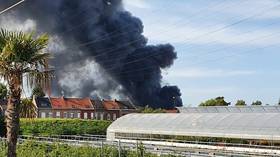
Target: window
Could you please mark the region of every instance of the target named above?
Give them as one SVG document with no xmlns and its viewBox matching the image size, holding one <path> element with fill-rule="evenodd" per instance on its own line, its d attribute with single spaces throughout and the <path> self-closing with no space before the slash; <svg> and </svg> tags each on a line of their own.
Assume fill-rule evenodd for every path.
<svg viewBox="0 0 280 157">
<path fill-rule="evenodd" d="M 86 111 L 84 114 L 84 119 L 88 119 L 88 113 Z"/>
<path fill-rule="evenodd" d="M 111 120 L 111 116 L 108 112 L 107 116 L 107 120 Z"/>
<path fill-rule="evenodd" d="M 81 113 L 79 112 L 78 111 L 77 118 L 80 118 L 81 117 Z"/>
<path fill-rule="evenodd" d="M 94 119 L 94 113 L 92 111 L 91 115 L 91 119 Z"/>
<path fill-rule="evenodd" d="M 95 114 L 95 119 L 99 120 L 99 113 L 97 111 Z"/>
<path fill-rule="evenodd" d="M 105 114 L 101 113 L 100 116 L 100 120 L 103 120 L 104 119 L 103 115 Z"/>
<path fill-rule="evenodd" d="M 60 112 L 56 112 L 56 117 L 59 118 L 60 118 Z"/>
<path fill-rule="evenodd" d="M 74 118 L 74 113 L 72 111 L 70 114 L 70 118 Z"/>
<path fill-rule="evenodd" d="M 53 113 L 51 112 L 49 112 L 49 117 L 52 118 L 53 117 Z"/>
<path fill-rule="evenodd" d="M 46 118 L 46 113 L 45 112 L 41 112 L 41 118 Z"/>
<path fill-rule="evenodd" d="M 64 113 L 63 117 L 66 118 L 67 118 L 67 112 L 64 112 Z"/>
<path fill-rule="evenodd" d="M 114 113 L 113 116 L 113 120 L 116 120 L 117 118 L 116 113 Z"/>
</svg>

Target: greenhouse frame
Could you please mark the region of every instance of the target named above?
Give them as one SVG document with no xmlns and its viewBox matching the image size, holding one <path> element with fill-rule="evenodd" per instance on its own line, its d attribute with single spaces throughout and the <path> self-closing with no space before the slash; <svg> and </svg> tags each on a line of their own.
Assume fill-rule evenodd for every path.
<svg viewBox="0 0 280 157">
<path fill-rule="evenodd" d="M 158 137 L 162 138 L 169 137 L 205 137 L 239 139 L 261 140 L 274 141 L 280 141 L 280 112 L 232 112 L 210 113 L 202 112 L 204 113 L 190 113 L 168 114 L 131 114 L 121 117 L 111 124 L 107 130 L 107 140 L 113 140 L 120 138 L 130 137 L 133 138 L 153 138 Z"/>
<path fill-rule="evenodd" d="M 178 109 L 180 113 L 275 113 L 280 112 L 280 106 L 266 106 L 256 105 L 254 106 L 211 106 L 203 107 L 205 106 L 199 107 L 179 107 L 176 109 Z"/>
</svg>

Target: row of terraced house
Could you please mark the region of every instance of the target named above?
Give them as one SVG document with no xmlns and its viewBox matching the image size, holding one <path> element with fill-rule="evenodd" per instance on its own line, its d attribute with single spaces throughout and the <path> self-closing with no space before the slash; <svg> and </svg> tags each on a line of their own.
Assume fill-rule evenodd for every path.
<svg viewBox="0 0 280 157">
<path fill-rule="evenodd" d="M 136 107 L 132 103 L 128 101 L 108 100 L 95 100 L 88 98 L 69 98 L 61 97 L 57 98 L 51 97 L 34 97 L 32 102 L 36 105 L 37 111 L 37 118 L 75 118 L 86 119 L 109 120 L 115 120 L 120 117 L 127 114 L 132 113 L 136 113 L 137 111 Z"/>
</svg>

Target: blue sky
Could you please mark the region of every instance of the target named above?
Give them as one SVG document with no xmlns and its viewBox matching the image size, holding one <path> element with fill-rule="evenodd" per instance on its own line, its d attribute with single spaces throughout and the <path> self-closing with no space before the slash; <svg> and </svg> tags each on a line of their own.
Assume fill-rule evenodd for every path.
<svg viewBox="0 0 280 157">
<path fill-rule="evenodd" d="M 239 99 L 244 99 L 249 105 L 252 101 L 261 100 L 265 104 L 276 104 L 280 97 L 280 51 L 280 1 L 276 0 L 207 0 L 124 0 L 125 8 L 134 15 L 142 19 L 145 28 L 144 33 L 149 40 L 149 44 L 171 43 L 175 47 L 178 54 L 178 58 L 173 67 L 163 70 L 164 78 L 162 84 L 177 85 L 181 88 L 182 96 L 185 106 L 191 105 L 194 106 L 207 99 L 219 96 L 224 96 L 226 100 L 234 103 Z"/>
</svg>

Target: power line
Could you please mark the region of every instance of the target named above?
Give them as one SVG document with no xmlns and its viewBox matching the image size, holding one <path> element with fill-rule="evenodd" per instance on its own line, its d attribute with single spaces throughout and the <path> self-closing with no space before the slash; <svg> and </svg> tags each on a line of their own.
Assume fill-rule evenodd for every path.
<svg viewBox="0 0 280 157">
<path fill-rule="evenodd" d="M 114 52 L 118 50 L 127 47 L 125 46 L 130 46 L 130 44 L 134 44 L 143 39 L 142 36 L 137 39 L 136 40 L 125 43 L 124 44 L 117 47 L 112 47 L 96 50 L 99 54 L 98 54 L 94 56 L 90 56 L 93 57 L 99 57 L 107 54 L 111 52 Z M 198 11 L 192 14 L 191 13 L 191 17 L 187 19 L 188 24 L 191 20 L 189 20 L 195 17 L 195 16 L 199 15 L 205 11 L 205 9 L 214 8 L 216 8 L 224 5 L 226 3 L 220 3 L 216 4 L 216 2 L 214 6 L 213 3 L 210 7 L 208 6 L 202 8 Z M 79 44 L 76 48 L 81 48 L 85 46 L 85 47 L 90 45 L 94 43 L 96 43 L 100 41 L 107 40 L 105 39 L 111 37 L 109 36 L 105 36 L 105 38 L 99 40 L 97 39 L 83 43 Z M 114 37 L 117 36 L 125 34 L 131 32 L 124 32 L 117 34 L 113 35 Z M 162 31 L 162 33 L 166 33 L 166 31 Z M 121 57 L 118 59 L 122 59 L 125 57 Z M 110 61 L 108 59 L 104 62 Z M 225 7 L 223 8 L 228 8 L 229 6 Z M 110 59 L 111 62 L 111 60 L 113 60 L 114 59 Z M 161 34 L 160 32 L 159 34 Z M 136 49 L 138 49 L 137 47 Z"/>
<path fill-rule="evenodd" d="M 149 71 L 155 68 L 159 69 L 157 68 L 163 69 L 157 66 L 146 66 L 148 67 L 139 68 L 127 71 L 112 73 L 110 73 L 112 77 L 117 77 L 126 76 L 130 78 L 134 77 L 136 76 L 131 76 L 131 74 L 137 72 Z M 278 44 L 273 44 L 269 45 L 259 48 L 252 49 L 247 51 L 244 51 L 243 54 L 248 54 L 256 51 L 257 50 L 263 50 L 270 47 L 275 46 L 279 46 L 279 42 Z M 237 54 L 232 54 L 230 55 L 224 56 L 211 60 L 206 60 L 209 62 L 200 62 L 204 64 L 206 63 L 218 61 L 222 59 L 230 57 L 233 57 Z M 191 64 L 191 66 L 196 65 L 201 65 L 199 64 Z"/>
<path fill-rule="evenodd" d="M 190 65 L 188 66 L 200 65 L 211 62 L 215 61 L 219 61 L 219 60 L 227 58 L 236 56 L 237 55 L 236 53 L 232 53 L 230 54 L 225 56 L 221 56 L 221 57 L 209 60 L 198 62 Z M 238 55 L 250 54 L 256 52 L 258 50 L 263 50 L 268 48 L 275 47 L 279 46 L 279 43 L 275 43 L 277 44 L 272 44 L 268 45 L 258 48 L 251 49 L 246 51 L 243 51 L 242 54 L 240 54 Z"/>
<path fill-rule="evenodd" d="M 203 34 L 203 36 L 207 35 L 216 33 L 217 32 L 221 31 L 228 28 L 239 24 L 249 20 L 250 19 L 263 14 L 266 11 L 280 6 L 278 5 L 271 8 L 263 10 L 263 11 L 248 17 L 244 18 L 225 26 L 207 33 Z M 113 52 L 122 48 L 123 47 L 129 46 L 129 45 L 134 43 L 140 40 L 142 40 L 142 37 L 141 39 L 137 39 L 137 40 L 126 43 L 123 45 L 117 47 L 102 49 L 102 51 L 104 50 L 103 54 L 99 54 L 91 57 L 98 57 L 102 55 L 107 54 L 111 52 Z M 80 47 L 85 46 L 87 46 L 93 43 L 89 43 L 90 41 L 86 42 L 79 45 Z M 142 60 L 148 57 L 153 57 L 151 56 L 146 56 L 146 57 L 139 59 Z M 137 62 L 137 60 L 132 60 L 134 61 L 130 61 L 133 63 Z M 98 41 L 98 39 L 97 39 L 92 42 L 94 43 Z M 198 36 L 198 38 L 202 37 L 202 36 Z M 127 63 L 125 64 L 129 64 L 131 63 Z M 103 38 L 101 41 L 104 40 Z"/>
<path fill-rule="evenodd" d="M 142 57 L 138 59 L 127 62 L 122 65 L 128 65 L 134 63 L 136 63 L 144 60 L 150 57 L 155 57 L 163 53 L 165 51 L 162 51 L 156 54 L 152 54 Z M 130 71 L 126 71 L 119 73 L 116 74 L 121 74 L 132 73 L 134 70 L 134 72 L 150 70 L 150 69 L 157 68 L 157 66 L 152 66 L 154 67 L 146 67 L 138 69 L 135 69 Z M 102 67 L 106 69 L 106 71 L 111 71 L 111 72 L 120 68 L 122 67 L 114 67 L 113 65 L 110 67 Z M 220 48 L 222 49 L 217 49 L 213 51 L 209 51 L 209 53 L 217 52 L 223 50 L 234 47 L 234 45 L 230 47 Z M 261 37 L 261 39 L 262 39 L 275 35 L 275 33 L 270 33 L 272 34 L 268 34 Z M 260 38 L 255 38 L 250 40 L 246 42 L 244 42 L 248 44 L 254 42 L 252 41 L 256 41 Z M 266 46 L 262 48 L 260 49 L 263 49 L 268 47 L 270 46 Z M 261 48 L 256 48 L 256 50 L 257 50 Z M 277 34 L 280 33 L 279 31 Z M 110 73 L 113 74 L 115 73 Z M 251 49 L 250 51 L 252 51 Z M 105 61 L 107 61 L 106 59 Z"/>
<path fill-rule="evenodd" d="M 116 30 L 100 37 L 99 38 L 99 39 L 92 40 L 82 44 L 86 44 L 84 46 L 95 43 L 101 41 L 105 40 L 105 39 L 110 37 L 112 35 L 117 36 L 115 35 L 119 35 L 118 34 L 114 34 L 119 32 L 119 30 Z M 67 33 L 68 34 L 73 31 L 85 25 L 90 22 L 91 22 L 92 18 L 89 18 L 87 19 L 83 22 L 73 27 L 62 32 L 57 33 L 58 35 L 62 35 Z M 90 6 L 88 7 L 84 10 L 83 10 L 75 15 L 71 17 L 73 18 L 70 19 L 74 19 L 77 16 L 84 12 L 91 7 L 93 6 Z M 133 24 L 128 24 L 123 27 L 124 29 L 127 28 Z M 119 34 L 120 35 L 131 33 L 132 33 L 132 31 L 130 32 L 124 32 Z M 156 12 L 160 12 L 157 10 L 153 11 L 152 12 L 152 13 Z M 166 5 L 163 10 L 167 9 L 167 7 Z M 156 21 L 153 23 L 157 23 Z M 170 7 L 170 6 L 171 5 L 167 6 Z"/>
<path fill-rule="evenodd" d="M 258 32 L 257 31 L 255 31 L 259 29 L 252 29 L 245 32 L 239 33 L 236 35 L 239 36 L 246 34 Z M 262 28 L 268 28 L 266 27 L 272 26 L 276 24 L 279 24 L 279 21 L 275 21 L 277 22 L 273 22 L 268 24 L 263 27 L 260 28 L 264 29 Z M 209 45 L 214 43 L 218 43 L 219 41 L 220 40 L 216 40 L 214 41 L 213 41 L 208 42 L 204 43 Z M 194 45 L 190 45 L 185 47 L 182 46 L 182 48 L 186 48 L 191 49 L 195 47 Z"/>
<path fill-rule="evenodd" d="M 106 35 L 102 36 L 98 39 L 91 40 L 80 44 L 74 47 L 66 48 L 69 50 L 77 48 L 86 47 L 95 43 L 97 43 L 101 41 L 103 41 L 111 37 L 115 37 L 131 33 L 136 30 L 132 29 L 134 30 L 126 32 L 118 33 L 119 30 L 117 30 Z M 190 17 L 185 21 L 188 21 L 181 24 L 186 24 L 191 22 L 190 18 L 191 19 L 194 18 L 194 17 L 199 15 L 205 11 L 205 9 L 214 8 L 224 5 L 224 3 L 219 3 L 215 5 L 209 7 L 209 6 L 204 7 L 196 12 L 190 15 L 192 16 Z M 121 47 L 129 46 L 129 45 L 139 41 L 143 39 L 140 36 L 140 38 L 133 41 L 129 42 L 124 46 Z M 73 31 L 74 29 L 78 28 L 87 22 L 85 22 L 77 26 L 73 27 L 74 28 L 69 30 L 69 31 Z M 177 23 L 186 19 L 182 19 L 177 21 L 176 20 L 177 24 L 173 24 L 173 26 L 177 26 L 179 24 Z M 168 30 L 164 30 L 160 32 L 157 33 L 160 34 L 168 32 Z M 102 49 L 101 51 L 105 50 L 105 51 L 113 49 L 116 49 L 114 48 L 105 48 L 107 49 Z M 161 19 L 158 20 L 153 22 L 153 23 L 157 24 Z M 131 25 L 132 24 L 129 24 L 124 27 L 125 28 Z M 63 35 L 65 32 L 62 32 Z M 69 33 L 70 32 L 66 31 L 67 32 Z M 114 34 L 117 33 L 119 34 Z M 169 30 L 171 30 L 170 28 Z M 60 32 L 59 34 L 61 34 Z"/>
<path fill-rule="evenodd" d="M 0 12 L 0 15 L 3 14 L 13 8 L 17 6 L 26 1 L 27 0 L 22 0 L 13 5 L 7 8 Z"/>
<path fill-rule="evenodd" d="M 245 44 L 249 44 L 253 42 L 253 41 L 257 41 L 260 39 L 258 38 L 263 39 L 264 39 L 275 35 L 280 33 L 280 32 L 276 32 L 278 33 L 273 33 L 265 35 L 262 36 L 257 38 L 251 39 L 245 42 L 242 43 Z M 225 47 L 216 49 L 209 51 L 201 53 L 198 54 L 204 54 L 208 56 L 207 54 L 213 54 L 213 53 L 221 51 L 226 49 L 233 48 L 236 46 L 234 45 L 233 45 L 229 47 Z M 116 60 L 117 59 L 125 59 L 126 57 L 127 56 L 122 56 L 118 58 L 117 58 L 102 60 L 102 63 L 105 63 Z M 159 55 L 159 53 L 161 53 L 160 51 L 158 54 L 152 54 L 148 56 L 141 57 L 140 60 L 142 60 L 146 58 L 155 56 Z M 280 23 L 278 22 L 275 22 L 271 23 L 265 26 L 270 26 L 276 23 Z M 254 30 L 251 30 L 244 33 L 245 34 L 250 33 L 250 32 L 254 32 Z M 137 61 L 137 60 L 135 60 L 130 63 L 138 62 Z M 137 55 L 132 55 L 136 57 L 136 56 L 140 54 L 135 54 Z M 107 65 L 106 64 L 104 68 L 106 68 Z M 239 35 L 243 35 L 243 34 L 239 34 Z M 208 42 L 211 43 L 213 42 Z M 216 42 L 215 40 L 214 42 Z M 127 64 L 126 62 L 125 64 Z M 197 56 L 197 53 L 196 54 Z"/>
<path fill-rule="evenodd" d="M 146 58 L 153 57 L 160 55 L 160 54 L 164 52 L 163 51 L 156 54 L 153 54 L 139 58 L 140 59 L 133 60 L 125 63 L 122 65 L 127 65 L 138 62 L 145 60 Z M 235 45 L 233 45 L 229 47 L 220 48 L 222 49 L 217 49 L 213 51 L 209 51 L 209 53 L 217 52 L 223 50 L 224 50 L 235 47 Z M 272 33 L 270 34 L 269 34 L 259 37 L 262 39 L 263 39 L 276 35 L 274 34 L 276 33 Z M 117 70 L 118 68 L 117 66 L 117 68 L 113 66 L 109 67 L 107 67 L 106 70 L 108 71 Z M 259 40 L 259 38 L 255 38 L 250 40 L 244 43 L 248 44 Z M 143 68 L 137 69 L 133 69 L 135 70 L 137 70 L 135 71 L 141 70 L 139 71 L 153 68 L 155 68 L 155 66 L 151 67 L 146 67 L 142 69 Z M 257 48 L 253 50 L 264 49 L 268 47 L 276 44 L 272 44 L 261 48 Z M 279 34 L 280 32 L 277 32 L 276 34 L 280 35 Z M 249 52 L 252 51 L 252 50 L 249 50 Z M 231 56 L 235 56 L 233 55 L 235 54 L 231 55 Z M 245 53 L 247 52 L 246 50 Z M 221 57 L 224 58 L 226 57 Z"/>
<path fill-rule="evenodd" d="M 263 14 L 267 11 L 278 7 L 280 6 L 280 4 L 266 9 L 265 9 L 258 13 L 241 19 L 230 24 L 226 25 L 222 27 L 206 33 L 200 35 L 193 38 L 189 38 L 189 40 L 194 39 L 198 39 L 207 35 L 210 35 L 221 31 L 228 28 L 239 24 L 247 21 L 251 19 L 252 18 L 254 18 Z M 122 45 L 114 48 L 110 48 L 102 49 L 101 50 L 98 55 L 92 56 L 90 57 L 98 57 L 109 53 L 114 52 L 120 49 L 130 45 L 131 44 L 135 43 L 143 39 L 141 38 L 139 39 L 138 39 L 125 43 Z M 78 44 L 78 49 L 79 48 L 84 46 L 83 43 L 79 45 Z M 93 44 L 91 43 L 86 42 L 87 45 L 86 46 Z"/>
<path fill-rule="evenodd" d="M 275 35 L 278 37 L 280 33 L 279 31 L 277 32 L 275 32 L 261 36 L 257 38 L 251 39 L 247 41 L 242 43 L 243 45 L 250 44 L 254 44 L 254 41 L 258 41 L 260 38 L 261 40 L 264 39 L 268 38 L 269 40 L 269 37 L 273 37 Z M 208 51 L 200 53 L 198 55 L 200 54 L 206 54 L 203 56 L 208 56 L 214 53 L 219 52 L 223 50 L 226 50 L 230 48 L 235 48 L 236 46 L 237 45 L 233 45 L 225 47 L 221 48 L 218 48 L 211 51 Z M 200 56 L 197 56 L 197 53 L 196 56 L 193 57 L 198 57 Z"/>
<path fill-rule="evenodd" d="M 129 74 L 137 72 L 148 71 L 155 68 L 158 68 L 163 69 L 157 66 L 151 66 L 143 67 L 142 65 L 142 67 L 127 71 L 119 72 L 111 73 L 109 73 L 113 76 L 117 76 L 128 75 L 130 78 Z M 203 63 L 203 64 L 215 61 L 218 61 L 225 58 L 229 57 L 233 57 L 237 54 L 232 53 L 234 54 L 232 54 L 225 56 L 224 56 L 210 60 L 205 61 L 196 63 L 197 64 L 191 64 L 191 66 L 197 65 L 201 65 L 198 63 Z M 255 50 L 260 50 L 268 48 L 272 46 L 278 46 L 278 44 L 271 44 L 273 45 L 264 46 L 266 47 L 257 48 L 250 50 L 242 52 L 245 54 L 246 53 L 251 53 L 257 51 Z M 109 69 L 105 69 L 108 71 L 109 70 L 111 70 L 111 71 L 112 72 L 112 70 L 117 70 L 119 68 L 113 68 Z M 137 62 L 144 59 L 145 58 L 141 59 L 140 59 L 134 62 Z M 130 64 L 129 61 L 128 64 Z"/>
<path fill-rule="evenodd" d="M 119 45 L 116 47 L 112 47 L 96 50 L 99 54 L 92 56 L 91 57 L 95 58 L 106 55 L 106 54 L 117 51 L 121 49 L 131 45 L 132 44 L 136 43 L 144 38 L 143 36 L 142 36 L 137 39 L 133 40 L 135 41 L 130 41 L 119 46 Z M 79 44 L 76 48 L 86 47 L 93 44 L 94 43 L 96 43 L 100 41 L 107 40 L 105 39 L 110 37 L 110 35 L 115 36 L 123 35 L 131 32 L 124 32 L 117 34 L 113 34 L 118 32 L 111 32 L 109 36 L 105 35 L 104 38 L 102 36 L 101 39 L 97 39 L 90 41 L 88 41 L 84 43 Z M 188 23 L 192 21 L 189 19 L 191 19 L 195 17 L 195 16 L 199 15 L 205 11 L 205 9 L 214 8 L 219 7 L 224 5 L 226 3 L 215 3 L 215 5 L 212 4 L 210 7 L 208 6 L 202 8 L 198 11 L 192 14 L 192 16 L 188 19 L 187 20 Z M 149 56 L 148 57 L 150 57 L 155 56 L 157 55 L 153 54 Z M 130 63 L 126 63 L 129 64 L 130 64 L 134 62 L 139 62 L 135 60 Z M 125 57 L 123 56 L 118 59 L 124 59 Z M 165 33 L 167 31 L 162 31 L 162 33 Z M 139 60 L 141 60 L 145 59 L 146 57 L 143 58 Z M 141 47 L 137 48 L 136 49 L 136 50 L 140 48 L 143 48 Z M 107 59 L 106 62 L 108 61 Z M 182 20 L 184 20 L 183 18 Z"/>
<path fill-rule="evenodd" d="M 182 21 L 186 24 L 185 20 L 188 24 L 189 23 L 192 21 L 189 19 L 193 19 L 196 16 L 200 15 L 202 13 L 207 9 L 212 8 L 217 8 L 221 6 L 222 6 L 223 8 L 225 3 L 215 3 L 211 5 L 211 7 L 209 7 L 209 6 L 200 8 L 199 10 L 191 14 L 191 15 L 186 21 L 185 19 L 177 20 L 177 22 Z M 74 48 L 80 48 L 84 46 L 88 46 L 94 43 L 96 43 L 100 41 L 107 40 L 105 39 L 110 37 L 110 35 L 114 36 L 118 36 L 131 32 L 123 32 L 116 34 L 114 34 L 118 32 L 118 29 L 117 32 L 113 32 L 104 36 L 100 37 L 102 38 L 96 39 L 79 44 L 77 47 Z M 125 47 L 130 45 L 131 44 L 138 42 L 139 40 L 142 40 L 142 38 L 140 39 L 139 38 L 134 41 L 126 43 L 118 47 L 114 47 L 102 49 L 97 50 L 103 54 L 99 54 L 91 57 L 97 57 L 102 56 L 106 53 L 113 52 L 120 49 L 125 48 Z M 144 58 L 155 56 L 154 54 L 153 54 L 140 59 L 141 60 L 146 59 Z M 125 64 L 130 64 L 134 62 L 139 62 L 135 60 L 134 60 L 131 62 Z M 75 28 L 70 30 L 71 31 L 72 31 L 77 27 L 72 27 Z M 121 57 L 118 59 L 122 59 L 125 57 Z M 175 23 L 177 24 L 172 26 L 175 26 L 179 24 L 177 23 Z M 167 31 L 162 31 L 162 33 L 166 32 Z M 129 24 L 124 27 L 131 25 Z M 75 49 L 73 48 L 75 47 L 71 48 L 70 49 Z M 156 23 L 158 22 L 152 21 Z M 108 61 L 110 60 L 106 60 L 106 62 Z M 69 48 L 67 48 L 68 49 L 69 51 Z M 154 10 L 153 12 L 155 12 Z M 170 8 L 170 5 L 169 6 Z"/>
<path fill-rule="evenodd" d="M 224 30 L 234 26 L 237 25 L 238 25 L 247 21 L 249 21 L 249 20 L 262 15 L 267 13 L 269 11 L 276 8 L 280 7 L 280 4 L 274 6 L 273 7 L 267 8 L 257 13 L 250 16 L 245 17 L 231 23 L 218 28 L 208 32 L 204 33 L 201 34 L 192 38 L 185 38 L 183 41 L 182 39 L 183 43 L 186 43 L 192 40 L 196 40 L 206 36 L 212 35 L 216 33 L 220 32 Z M 173 36 L 176 37 L 178 36 Z"/>
</svg>

